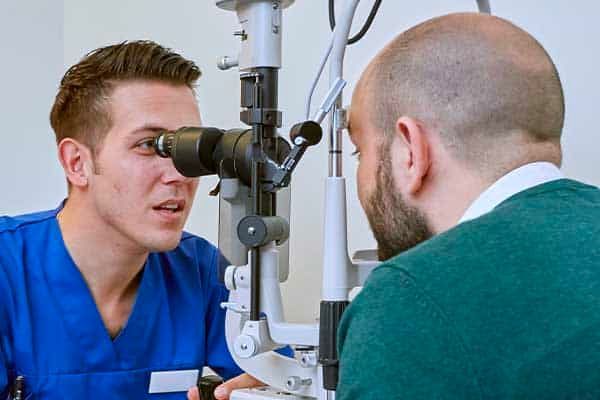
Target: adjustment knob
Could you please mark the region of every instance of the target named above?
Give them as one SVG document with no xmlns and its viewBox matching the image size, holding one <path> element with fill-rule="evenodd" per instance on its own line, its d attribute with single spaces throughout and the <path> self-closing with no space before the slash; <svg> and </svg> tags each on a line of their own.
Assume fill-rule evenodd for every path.
<svg viewBox="0 0 600 400">
<path fill-rule="evenodd" d="M 322 137 L 322 129 L 320 125 L 316 122 L 312 121 L 305 121 L 296 124 L 291 128 L 290 133 L 290 138 L 293 144 L 299 146 L 311 146 L 319 143 Z"/>
</svg>

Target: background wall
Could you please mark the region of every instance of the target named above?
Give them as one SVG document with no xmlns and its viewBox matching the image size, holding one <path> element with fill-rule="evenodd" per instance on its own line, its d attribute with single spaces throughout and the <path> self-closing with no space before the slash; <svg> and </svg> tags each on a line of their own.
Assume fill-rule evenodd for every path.
<svg viewBox="0 0 600 400">
<path fill-rule="evenodd" d="M 236 54 L 239 42 L 231 34 L 238 26 L 235 14 L 215 8 L 213 0 L 180 0 L 173 3 L 155 0 L 101 1 L 64 0 L 48 2 L 2 2 L 0 17 L 0 36 L 3 61 L 0 65 L 1 92 L 0 101 L 4 126 L 3 143 L 9 145 L 0 159 L 4 185 L 0 188 L 0 214 L 12 214 L 55 207 L 65 194 L 65 183 L 56 160 L 48 114 L 53 96 L 62 73 L 88 51 L 100 46 L 125 40 L 150 39 L 175 49 L 197 62 L 203 71 L 198 93 L 204 124 L 208 126 L 238 127 L 239 83 L 237 71 L 220 72 L 215 65 L 219 56 Z M 539 2 L 510 0 L 491 1 L 493 12 L 512 21 L 532 33 L 546 48 L 555 61 L 563 81 L 567 104 L 567 115 L 563 141 L 565 153 L 564 170 L 566 175 L 600 186 L 600 170 L 596 165 L 600 140 L 592 120 L 600 91 L 598 47 L 600 3 L 590 1 L 577 2 L 578 8 L 571 3 L 558 0 L 547 0 L 541 8 Z M 321 273 L 323 181 L 327 174 L 327 151 L 325 141 L 318 148 L 309 151 L 295 173 L 292 193 L 291 240 L 291 276 L 283 288 L 288 318 L 297 321 L 311 321 L 317 315 Z M 280 74 L 280 108 L 284 113 L 284 127 L 303 118 L 305 94 L 330 33 L 327 20 L 327 2 L 323 0 L 298 0 L 284 14 L 284 66 Z M 476 11 L 476 1 L 470 0 L 404 2 L 385 0 L 372 28 L 362 41 L 350 47 L 346 57 L 346 78 L 350 83 L 344 97 L 348 104 L 354 83 L 369 60 L 381 47 L 398 33 L 430 17 L 456 11 Z M 349 244 L 351 251 L 375 246 L 367 222 L 357 201 L 354 180 L 356 160 L 346 155 L 344 169 L 348 178 Z M 216 242 L 218 200 L 206 196 L 217 180 L 209 177 L 202 181 L 187 228 Z M 373 1 L 362 1 L 353 30 L 363 23 Z M 322 85 L 315 96 L 315 104 L 320 101 L 326 89 Z M 353 149 L 346 141 L 348 153 Z"/>
<path fill-rule="evenodd" d="M 0 2 L 0 112 L 2 147 L 0 151 L 0 215 L 20 213 L 57 206 L 65 191 L 62 169 L 56 161 L 54 139 L 49 123 L 49 113 L 59 81 L 63 72 L 63 1 L 42 2 L 31 0 L 9 0 Z"/>
</svg>

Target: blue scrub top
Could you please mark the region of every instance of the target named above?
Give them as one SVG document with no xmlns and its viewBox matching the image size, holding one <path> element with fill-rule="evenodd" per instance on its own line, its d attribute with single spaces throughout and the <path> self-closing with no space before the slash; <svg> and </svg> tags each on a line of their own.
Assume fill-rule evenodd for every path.
<svg viewBox="0 0 600 400">
<path fill-rule="evenodd" d="M 217 249 L 203 239 L 184 232 L 178 248 L 168 252 L 150 254 L 145 265 L 137 297 L 127 324 L 114 340 L 110 338 L 88 287 L 65 247 L 56 217 L 59 209 L 12 218 L 0 217 L 0 400 L 5 398 L 16 376 L 25 375 L 26 399 L 186 399 L 186 393 L 148 394 L 150 372 L 192 369 L 201 369 L 206 364 L 226 379 L 242 373 L 229 354 L 225 340 L 224 313 L 219 304 L 227 299 L 228 292 L 218 278 L 220 269 L 227 264 Z"/>
</svg>

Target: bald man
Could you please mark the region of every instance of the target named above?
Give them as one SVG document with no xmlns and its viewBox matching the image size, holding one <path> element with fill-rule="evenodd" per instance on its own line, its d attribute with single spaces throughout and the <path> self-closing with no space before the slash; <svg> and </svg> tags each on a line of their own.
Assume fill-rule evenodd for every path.
<svg viewBox="0 0 600 400">
<path fill-rule="evenodd" d="M 399 35 L 375 57 L 363 74 L 352 98 L 349 132 L 360 156 L 357 177 L 360 200 L 378 243 L 380 258 L 386 261 L 371 274 L 363 290 L 344 314 L 339 334 L 341 368 L 338 399 L 567 399 L 600 398 L 600 189 L 564 178 L 560 172 L 564 98 L 556 67 L 544 49 L 532 36 L 504 19 L 482 14 L 453 14 L 429 20 Z"/>
</svg>

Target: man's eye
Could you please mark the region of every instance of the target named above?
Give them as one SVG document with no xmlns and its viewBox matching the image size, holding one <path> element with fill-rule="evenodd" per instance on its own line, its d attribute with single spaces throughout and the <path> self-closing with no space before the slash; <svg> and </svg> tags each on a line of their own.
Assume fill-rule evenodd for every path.
<svg viewBox="0 0 600 400">
<path fill-rule="evenodd" d="M 357 149 L 355 149 L 351 154 L 351 156 L 355 157 L 360 158 L 360 151 Z"/>
<path fill-rule="evenodd" d="M 141 141 L 136 144 L 136 148 L 145 153 L 149 154 L 153 154 L 155 153 L 154 146 L 154 138 L 148 138 Z"/>
</svg>

